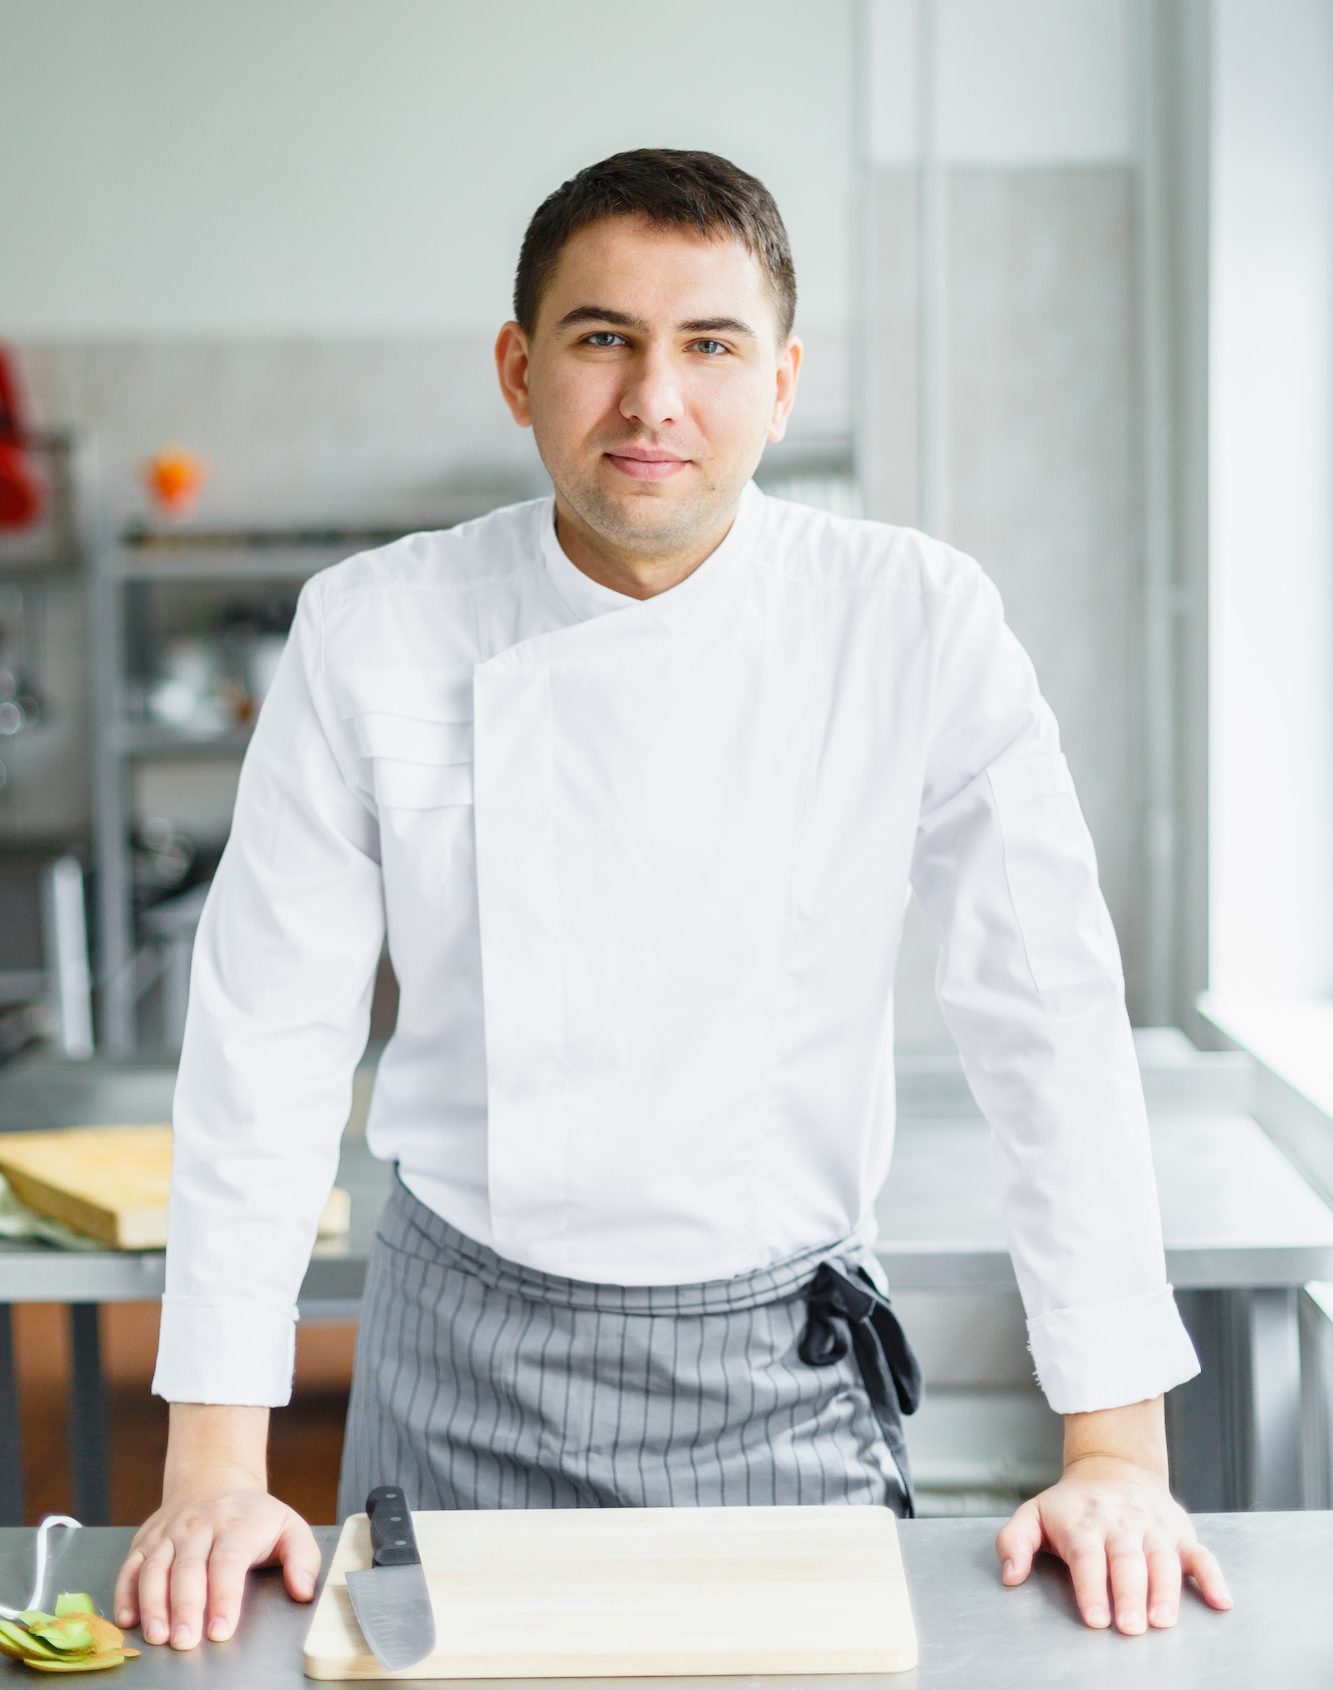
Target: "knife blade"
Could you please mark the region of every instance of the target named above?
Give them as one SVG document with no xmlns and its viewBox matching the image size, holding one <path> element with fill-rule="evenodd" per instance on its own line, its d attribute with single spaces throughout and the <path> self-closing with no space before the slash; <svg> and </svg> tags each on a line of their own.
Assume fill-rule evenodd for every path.
<svg viewBox="0 0 1333 1690">
<path fill-rule="evenodd" d="M 348 1595 L 365 1639 L 378 1660 L 394 1672 L 423 1660 L 435 1648 L 436 1634 L 429 1592 L 404 1491 L 396 1485 L 380 1485 L 368 1492 L 365 1510 L 369 1520 L 373 1559 L 369 1569 L 350 1570 L 345 1576 Z"/>
</svg>

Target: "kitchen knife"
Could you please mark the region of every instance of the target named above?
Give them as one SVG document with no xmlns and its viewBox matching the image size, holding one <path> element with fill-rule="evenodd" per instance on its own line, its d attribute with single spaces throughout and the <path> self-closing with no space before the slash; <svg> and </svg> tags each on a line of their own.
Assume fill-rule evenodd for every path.
<svg viewBox="0 0 1333 1690">
<path fill-rule="evenodd" d="M 368 1493 L 365 1510 L 369 1520 L 373 1561 L 370 1568 L 345 1573 L 348 1595 L 365 1640 L 381 1663 L 391 1671 L 411 1666 L 430 1654 L 436 1642 L 435 1624 L 426 1580 L 404 1491 L 396 1485 L 378 1485 Z"/>
</svg>

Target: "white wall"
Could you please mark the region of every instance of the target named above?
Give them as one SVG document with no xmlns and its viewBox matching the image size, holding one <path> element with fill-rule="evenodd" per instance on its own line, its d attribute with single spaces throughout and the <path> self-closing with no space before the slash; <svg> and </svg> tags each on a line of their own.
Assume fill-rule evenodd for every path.
<svg viewBox="0 0 1333 1690">
<path fill-rule="evenodd" d="M 1006 165 L 1106 162 L 1131 157 L 1128 0 L 934 0 L 937 36 L 938 125 L 941 160 L 950 165 Z M 866 74 L 870 91 L 866 137 L 868 157 L 879 166 L 914 162 L 917 154 L 916 47 L 918 0 L 867 0 Z"/>
<path fill-rule="evenodd" d="M 675 0 L 669 8 L 614 6 L 591 0 L 8 0 L 0 15 L 0 203 L 0 333 L 9 336 L 485 333 L 489 340 L 509 313 L 513 272 L 525 224 L 541 200 L 576 170 L 620 149 L 649 145 L 715 150 L 762 179 L 776 198 L 792 241 L 801 295 L 797 322 L 844 321 L 850 309 L 853 177 L 851 0 Z"/>
<path fill-rule="evenodd" d="M 1225 994 L 1333 996 L 1333 459 L 1333 6 L 1319 0 L 1218 0 L 1214 7 L 1211 212 L 1210 531 L 1212 987 Z"/>
</svg>

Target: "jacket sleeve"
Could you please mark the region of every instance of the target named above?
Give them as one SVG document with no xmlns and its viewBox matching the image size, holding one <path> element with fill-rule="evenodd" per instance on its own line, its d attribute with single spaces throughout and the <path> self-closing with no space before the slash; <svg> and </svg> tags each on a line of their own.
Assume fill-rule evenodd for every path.
<svg viewBox="0 0 1333 1690">
<path fill-rule="evenodd" d="M 940 603 L 932 726 L 912 868 L 912 885 L 940 942 L 935 989 L 972 1093 L 990 1126 L 1009 1247 L 1024 1308 L 1037 1380 L 1051 1408 L 1061 1414 L 1109 1408 L 1155 1397 L 1201 1371 L 1167 1278 L 1145 1103 L 1126 1005 L 1120 948 L 1099 885 L 1095 853 L 1051 712 L 1027 654 L 1005 622 L 999 590 L 973 560 L 957 553 L 967 567 Z"/>
<path fill-rule="evenodd" d="M 350 1114 L 354 1070 L 367 1041 L 374 980 L 385 931 L 377 819 L 347 783 L 350 758 L 322 676 L 322 621 L 319 577 L 302 585 L 291 630 L 261 707 L 240 773 L 231 830 L 198 923 L 175 1093 L 165 1281 L 153 1392 L 171 1401 L 281 1406 L 292 1396 L 298 1295 L 337 1169 L 342 1132 Z"/>
</svg>

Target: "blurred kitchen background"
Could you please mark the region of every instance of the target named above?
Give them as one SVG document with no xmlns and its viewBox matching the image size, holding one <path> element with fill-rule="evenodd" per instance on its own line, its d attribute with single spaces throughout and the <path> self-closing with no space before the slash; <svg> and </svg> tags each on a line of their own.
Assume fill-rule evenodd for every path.
<svg viewBox="0 0 1333 1690">
<path fill-rule="evenodd" d="M 789 438 L 769 448 L 756 478 L 767 490 L 935 533 L 974 555 L 994 579 L 1061 726 L 1124 958 L 1128 1004 L 1148 1066 L 1243 1050 L 1295 1101 L 1267 1126 L 1320 1191 L 1333 1186 L 1333 392 L 1333 5 L 1312 0 L 681 0 L 666 13 L 580 0 L 129 0 L 7 0 L 0 18 L 0 489 L 0 1062 L 34 1051 L 168 1061 L 179 1040 L 195 919 L 227 832 L 240 761 L 303 577 L 359 548 L 550 490 L 532 441 L 502 405 L 491 357 L 526 222 L 544 195 L 585 164 L 628 146 L 704 146 L 758 174 L 777 198 L 793 244 L 805 354 Z M 907 1292 L 899 1298 L 931 1388 L 910 1434 L 919 1481 L 937 1509 L 983 1507 L 1051 1477 L 1061 1430 L 1035 1389 L 1017 1297 Z M 955 1057 L 934 996 L 935 940 L 913 905 L 897 978 L 897 1048 L 925 1070 Z M 105 1357 L 130 1412 L 146 1415 L 157 1305 L 105 1309 Z M 334 1462 L 353 1329 L 302 1323 L 307 1404 L 323 1390 Z M 22 1306 L 15 1342 L 35 1384 L 59 1372 L 61 1350 Z M 60 1440 L 28 1394 L 34 1485 Z M 384 961 L 367 1062 L 393 1025 L 394 987 Z M 115 1519 L 139 1518 L 141 1492 L 122 1476 Z"/>
</svg>

